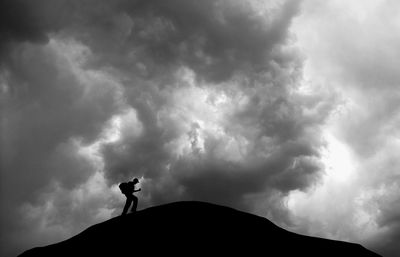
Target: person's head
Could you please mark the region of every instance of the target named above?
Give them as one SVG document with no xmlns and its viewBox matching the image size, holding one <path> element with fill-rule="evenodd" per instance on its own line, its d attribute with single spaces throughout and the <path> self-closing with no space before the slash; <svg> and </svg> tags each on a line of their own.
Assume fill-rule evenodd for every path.
<svg viewBox="0 0 400 257">
<path fill-rule="evenodd" d="M 134 184 L 140 183 L 139 182 L 138 178 L 134 178 L 133 181 Z"/>
</svg>

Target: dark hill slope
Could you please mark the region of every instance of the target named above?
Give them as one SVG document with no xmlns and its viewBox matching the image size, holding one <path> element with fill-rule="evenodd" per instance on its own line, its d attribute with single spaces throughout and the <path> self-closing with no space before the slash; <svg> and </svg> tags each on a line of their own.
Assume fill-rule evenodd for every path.
<svg viewBox="0 0 400 257">
<path fill-rule="evenodd" d="M 293 233 L 280 228 L 265 218 L 242 212 L 226 207 L 200 202 L 179 202 L 150 208 L 122 217 L 117 217 L 91 227 L 76 236 L 62 242 L 44 247 L 34 248 L 23 253 L 20 257 L 41 256 L 135 256 L 143 255 L 152 256 L 196 256 L 200 255 L 211 256 L 221 255 L 270 256 L 379 256 L 361 246 L 362 245 L 305 236 Z"/>
</svg>

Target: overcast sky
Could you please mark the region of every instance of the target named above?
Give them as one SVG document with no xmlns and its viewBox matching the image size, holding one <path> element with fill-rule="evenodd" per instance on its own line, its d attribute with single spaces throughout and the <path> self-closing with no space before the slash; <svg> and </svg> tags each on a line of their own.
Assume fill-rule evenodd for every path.
<svg viewBox="0 0 400 257">
<path fill-rule="evenodd" d="M 118 182 L 140 177 L 139 209 L 179 200 L 199 200 L 225 205 L 266 217 L 282 227 L 299 233 L 359 243 L 385 256 L 399 256 L 400 250 L 400 42 L 400 2 L 395 0 L 264 0 L 118 0 L 114 1 L 100 0 L 2 0 L 0 4 L 0 99 L 1 103 L 0 196 L 0 256 L 13 256 L 29 248 L 63 240 L 94 224 L 120 214 L 125 200 L 118 188 Z"/>
</svg>

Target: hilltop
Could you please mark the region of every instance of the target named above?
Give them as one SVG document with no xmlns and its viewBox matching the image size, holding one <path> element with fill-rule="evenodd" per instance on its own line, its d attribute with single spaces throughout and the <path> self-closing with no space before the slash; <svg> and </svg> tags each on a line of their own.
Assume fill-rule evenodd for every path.
<svg viewBox="0 0 400 257">
<path fill-rule="evenodd" d="M 183 256 L 204 255 L 209 256 L 222 255 L 267 256 L 344 256 L 373 257 L 380 256 L 357 244 L 306 236 L 290 232 L 281 228 L 264 218 L 230 208 L 202 202 L 177 202 L 169 204 L 153 207 L 123 216 L 117 217 L 90 227 L 81 233 L 67 240 L 48 246 L 34 248 L 23 253 L 19 257 L 44 256 L 136 256 L 141 255 L 152 256 L 162 254 L 169 256 Z"/>
</svg>

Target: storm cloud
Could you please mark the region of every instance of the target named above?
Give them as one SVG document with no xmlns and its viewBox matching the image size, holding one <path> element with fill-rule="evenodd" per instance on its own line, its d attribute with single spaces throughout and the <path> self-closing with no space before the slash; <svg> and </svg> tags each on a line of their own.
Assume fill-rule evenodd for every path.
<svg viewBox="0 0 400 257">
<path fill-rule="evenodd" d="M 325 155 L 329 142 L 325 132 L 344 102 L 341 88 L 320 80 L 322 76 L 331 77 L 332 63 L 320 65 L 325 68 L 313 83 L 309 81 L 310 69 L 302 48 L 302 33 L 293 33 L 293 23 L 301 12 L 301 1 L 237 1 L 209 0 L 67 1 L 20 1 L 2 1 L 0 8 L 0 85 L 2 106 L 1 131 L 1 203 L 1 242 L 3 255 L 13 255 L 27 248 L 65 238 L 92 224 L 119 214 L 124 201 L 117 188 L 119 182 L 138 176 L 141 182 L 139 208 L 180 200 L 201 200 L 226 205 L 268 217 L 278 224 L 311 234 L 315 225 L 294 210 L 292 192 L 311 193 L 324 183 L 328 169 Z M 394 108 L 382 99 L 382 108 L 366 116 L 356 115 L 360 120 L 349 118 L 347 122 L 339 121 L 337 137 L 344 140 L 367 160 L 378 147 L 378 138 L 369 136 L 369 141 L 362 140 L 364 134 L 372 135 L 379 126 L 360 129 L 358 124 L 368 124 L 379 116 L 382 122 L 388 124 L 382 114 L 388 114 Z M 351 68 L 370 69 L 358 64 L 366 61 L 354 58 L 341 75 L 337 84 L 361 80 Z M 379 80 L 383 72 L 377 71 L 368 83 L 354 83 L 354 98 L 361 84 L 372 92 L 375 84 L 372 79 Z M 393 223 L 389 211 L 379 221 L 382 227 Z M 320 232 L 321 236 L 334 237 L 330 234 Z M 363 199 L 373 199 L 366 192 Z M 312 5 L 307 1 L 306 14 Z"/>
<path fill-rule="evenodd" d="M 398 46 L 400 37 L 398 32 L 399 26 L 397 16 L 400 6 L 396 1 L 372 1 L 358 2 L 334 1 L 323 5 L 317 1 L 307 1 L 303 7 L 303 12 L 292 29 L 297 33 L 299 46 L 308 59 L 304 67 L 305 75 L 314 81 L 337 89 L 343 100 L 342 106 L 330 121 L 327 130 L 333 137 L 338 149 L 348 157 L 338 156 L 342 165 L 333 165 L 333 171 L 339 175 L 327 179 L 323 185 L 310 194 L 294 194 L 292 213 L 305 218 L 309 231 L 324 236 L 328 235 L 333 238 L 345 238 L 363 242 L 384 256 L 397 256 L 400 250 L 395 242 L 398 238 L 399 199 L 398 194 L 398 159 L 399 146 L 398 142 L 399 100 L 399 55 Z M 329 199 L 335 199 L 333 205 L 342 206 L 330 213 L 325 210 L 333 210 Z M 347 170 L 344 174 L 339 170 Z"/>
</svg>

